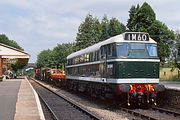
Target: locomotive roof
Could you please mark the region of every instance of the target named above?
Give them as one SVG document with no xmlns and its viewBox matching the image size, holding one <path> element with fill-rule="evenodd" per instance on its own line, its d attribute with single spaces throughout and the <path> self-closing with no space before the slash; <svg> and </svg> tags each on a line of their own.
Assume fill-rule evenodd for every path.
<svg viewBox="0 0 180 120">
<path fill-rule="evenodd" d="M 147 41 L 130 41 L 124 40 L 124 37 L 125 33 L 132 33 L 130 32 L 127 32 L 123 33 L 119 35 L 117 35 L 101 42 L 95 44 L 86 48 L 73 53 L 67 56 L 67 59 L 70 59 L 74 57 L 89 53 L 99 50 L 101 46 L 112 43 L 123 42 L 131 42 L 146 43 L 156 43 L 153 39 L 149 37 L 149 40 Z M 142 32 L 132 32 L 135 33 L 144 33 Z"/>
</svg>

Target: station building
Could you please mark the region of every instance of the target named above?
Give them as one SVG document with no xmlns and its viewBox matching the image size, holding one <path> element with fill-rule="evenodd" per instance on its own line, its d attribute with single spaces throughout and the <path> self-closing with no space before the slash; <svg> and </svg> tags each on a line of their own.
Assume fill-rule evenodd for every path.
<svg viewBox="0 0 180 120">
<path fill-rule="evenodd" d="M 23 51 L 7 45 L 0 43 L 0 76 L 2 76 L 6 70 L 8 70 L 12 64 L 16 63 L 23 64 L 27 64 L 30 57 L 31 56 L 27 53 Z"/>
</svg>

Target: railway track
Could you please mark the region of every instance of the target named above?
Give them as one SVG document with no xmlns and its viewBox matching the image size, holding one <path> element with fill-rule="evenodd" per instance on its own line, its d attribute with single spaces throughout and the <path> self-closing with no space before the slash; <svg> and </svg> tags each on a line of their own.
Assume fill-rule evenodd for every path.
<svg viewBox="0 0 180 120">
<path fill-rule="evenodd" d="M 141 110 L 143 109 L 139 110 L 135 109 L 134 110 L 123 107 L 120 107 L 120 110 L 135 116 L 136 117 L 138 117 L 144 120 L 169 120 L 167 119 L 174 120 L 179 120 L 180 118 L 180 113 L 178 113 L 178 112 L 167 109 L 154 106 L 153 105 L 150 109 L 146 110 Z"/>
<path fill-rule="evenodd" d="M 179 113 L 175 111 L 163 108 L 161 108 L 154 106 L 150 109 L 130 109 L 123 107 L 119 107 L 115 106 L 117 107 L 109 106 L 108 104 L 108 108 L 113 108 L 109 110 L 112 111 L 117 111 L 117 113 L 118 115 L 120 111 L 124 111 L 124 112 L 129 114 L 130 115 L 135 116 L 135 120 L 137 117 L 137 119 L 150 120 L 168 120 L 166 119 L 175 120 L 179 120 L 180 118 L 180 113 Z M 87 118 L 90 119 L 100 119 L 102 118 L 95 117 L 96 118 L 90 117 Z M 57 114 L 57 117 L 54 117 L 55 120 L 56 118 L 60 119 Z M 54 98 L 53 100 L 57 99 L 58 98 Z M 71 117 L 71 118 L 68 119 L 75 119 Z M 53 113 L 56 115 L 56 112 Z M 81 118 L 84 119 L 88 119 L 86 118 Z M 54 90 L 50 90 L 51 92 Z M 69 99 L 67 98 L 65 97 L 65 99 Z M 40 84 L 39 81 L 38 84 Z M 52 109 L 53 108 L 49 107 L 50 108 Z M 40 96 L 42 96 L 41 94 Z M 77 106 L 79 106 L 78 104 Z M 53 111 L 55 110 L 51 110 Z M 94 116 L 94 114 L 92 115 Z M 80 114 L 79 116 L 81 116 Z"/>
<path fill-rule="evenodd" d="M 154 106 L 150 107 L 154 110 L 156 110 L 160 112 L 173 115 L 175 117 L 179 117 L 180 119 L 180 113 L 178 112 L 167 109 Z"/>
<path fill-rule="evenodd" d="M 122 107 L 120 107 L 120 110 L 133 115 L 136 117 L 138 117 L 142 119 L 151 120 L 158 120 L 158 119 L 151 117 L 148 115 L 143 114 L 134 110 L 129 109 Z"/>
<path fill-rule="evenodd" d="M 53 111 L 48 104 L 43 98 L 43 96 L 42 98 L 40 94 L 37 95 L 39 96 L 41 103 L 42 101 L 41 105 L 42 104 L 46 107 L 43 109 L 47 109 L 44 111 L 46 111 L 45 115 L 46 113 L 45 118 L 49 120 L 50 120 L 54 119 L 52 120 L 59 120 Z M 48 114 L 47 116 L 47 112 L 48 110 Z"/>
<path fill-rule="evenodd" d="M 71 100 L 67 98 L 64 96 L 62 96 L 47 88 L 43 86 L 37 82 L 33 80 L 30 80 L 30 82 L 38 94 L 40 98 L 41 99 L 52 114 L 54 116 L 53 119 L 58 120 L 92 120 L 100 120 L 100 118 L 93 113 L 90 112 L 84 109 L 80 106 Z"/>
</svg>

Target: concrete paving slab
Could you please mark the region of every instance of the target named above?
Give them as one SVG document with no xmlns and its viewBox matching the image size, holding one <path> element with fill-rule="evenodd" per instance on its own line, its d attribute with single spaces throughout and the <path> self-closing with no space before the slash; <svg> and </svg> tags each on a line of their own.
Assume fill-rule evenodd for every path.
<svg viewBox="0 0 180 120">
<path fill-rule="evenodd" d="M 40 120 L 44 119 L 40 114 L 39 109 L 41 109 L 37 107 L 39 107 L 36 99 L 37 99 L 34 93 L 33 89 L 30 84 L 29 84 L 27 79 L 23 79 L 21 82 L 21 84 L 18 95 L 18 99 L 16 105 L 16 112 L 14 118 L 14 120 Z"/>
<path fill-rule="evenodd" d="M 41 108 L 37 94 L 32 87 L 26 78 L 23 77 L 22 79 L 7 79 L 1 82 L 0 83 L 0 120 L 44 120 L 44 116 L 42 112 L 42 108 Z"/>
<path fill-rule="evenodd" d="M 159 82 L 164 85 L 166 85 L 164 86 L 168 89 L 172 89 L 180 91 L 180 82 Z"/>
<path fill-rule="evenodd" d="M 18 92 L 20 87 L 21 81 L 22 80 L 14 80 L 16 81 L 10 80 L 5 81 L 7 80 L 0 82 L 0 119 L 3 120 L 14 120 L 14 116 L 16 108 L 16 104 Z"/>
</svg>

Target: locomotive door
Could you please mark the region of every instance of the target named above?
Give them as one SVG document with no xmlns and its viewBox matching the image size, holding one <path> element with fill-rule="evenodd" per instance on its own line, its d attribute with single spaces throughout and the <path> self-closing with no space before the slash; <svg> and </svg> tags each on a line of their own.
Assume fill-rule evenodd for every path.
<svg viewBox="0 0 180 120">
<path fill-rule="evenodd" d="M 106 82 L 107 80 L 107 55 L 106 46 L 102 46 L 100 49 L 100 62 L 101 60 L 99 71 L 100 69 L 101 78 L 101 82 Z"/>
</svg>

